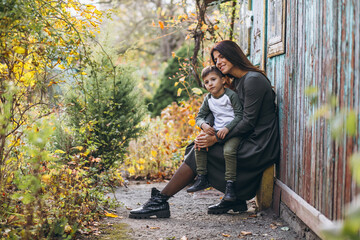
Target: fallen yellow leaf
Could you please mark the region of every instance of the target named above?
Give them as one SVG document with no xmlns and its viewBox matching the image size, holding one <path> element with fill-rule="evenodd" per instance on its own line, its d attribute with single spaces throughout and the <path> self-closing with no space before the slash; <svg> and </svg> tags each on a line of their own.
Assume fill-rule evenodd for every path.
<svg viewBox="0 0 360 240">
<path fill-rule="evenodd" d="M 276 225 L 272 224 L 270 224 L 270 228 L 272 229 L 276 229 L 278 227 Z"/>
<path fill-rule="evenodd" d="M 109 217 L 116 218 L 119 216 L 117 215 L 112 213 L 106 212 L 105 211 L 105 216 Z"/>
<path fill-rule="evenodd" d="M 229 234 L 222 233 L 222 236 L 227 237 L 231 237 L 231 235 Z"/>
<path fill-rule="evenodd" d="M 250 235 L 252 235 L 252 232 L 242 231 L 241 230 L 241 234 L 245 236 Z"/>
</svg>

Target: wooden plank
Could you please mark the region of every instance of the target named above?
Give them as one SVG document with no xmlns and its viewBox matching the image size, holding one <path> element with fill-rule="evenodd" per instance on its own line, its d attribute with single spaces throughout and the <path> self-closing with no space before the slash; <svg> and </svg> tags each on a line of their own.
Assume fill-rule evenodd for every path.
<svg viewBox="0 0 360 240">
<path fill-rule="evenodd" d="M 291 147 L 293 166 L 294 170 L 293 174 L 294 182 L 293 190 L 301 195 L 303 180 L 301 170 L 303 169 L 302 164 L 303 152 L 301 147 L 301 143 L 303 140 L 300 136 L 300 115 L 302 111 L 302 107 L 301 105 L 302 99 L 301 86 L 305 79 L 304 74 L 304 70 L 306 65 L 304 59 L 304 51 L 298 51 L 294 56 L 296 60 L 293 68 L 295 72 L 295 76 L 292 80 L 293 84 L 293 92 L 292 96 L 293 108 L 294 110 L 292 111 L 293 115 L 291 116 L 293 125 L 292 137 L 292 143 Z M 298 1 L 298 6 L 294 13 L 297 17 L 297 31 L 294 31 L 294 36 L 296 39 L 297 49 L 306 49 L 305 40 L 305 35 L 301 34 L 306 26 L 303 20 L 303 14 L 299 14 L 304 4 L 304 0 Z"/>
<path fill-rule="evenodd" d="M 316 209 L 305 201 L 305 200 L 298 195 L 283 183 L 279 180 L 276 180 L 275 185 L 275 191 L 278 192 L 280 187 L 281 202 L 285 203 L 289 209 L 295 213 L 297 217 L 298 217 L 313 231 L 320 237 L 323 237 L 321 230 L 321 227 L 325 225 L 330 227 L 333 223 L 329 219 Z"/>
<path fill-rule="evenodd" d="M 281 194 L 281 189 L 278 185 L 277 186 L 275 182 L 274 185 L 274 189 L 273 198 L 273 202 L 272 209 L 273 209 L 275 214 L 278 216 L 280 215 L 280 210 Z"/>
<path fill-rule="evenodd" d="M 319 29 L 320 29 L 321 34 L 319 38 L 321 43 L 319 49 L 321 56 L 320 62 L 321 72 L 318 77 L 321 82 L 322 96 L 322 101 L 327 101 L 328 94 L 332 91 L 332 86 L 333 78 L 336 77 L 336 36 L 337 26 L 333 24 L 336 17 L 334 14 L 336 2 L 330 1 L 322 1 L 320 18 L 321 20 Z M 322 196 L 322 208 L 318 209 L 326 216 L 332 219 L 333 201 L 333 162 L 330 149 L 332 145 L 331 137 L 327 123 L 324 119 L 321 123 L 321 128 L 322 144 L 321 155 L 324 172 L 324 176 Z"/>
<path fill-rule="evenodd" d="M 360 44 L 355 44 L 354 47 L 354 57 L 355 61 L 354 66 L 354 74 L 353 74 L 355 78 L 354 81 L 355 84 L 354 89 L 356 90 L 354 95 L 354 99 L 355 105 L 354 110 L 358 112 L 359 114 L 357 127 L 358 125 L 358 134 L 356 147 L 354 149 L 355 152 L 360 152 Z M 355 28 L 354 26 L 355 32 L 355 39 L 360 39 L 360 19 L 359 17 L 355 17 Z M 360 16 L 360 5 L 359 1 L 356 1 L 355 6 L 355 12 L 354 16 Z M 354 181 L 355 188 L 354 186 L 355 189 L 353 193 L 353 198 L 358 194 L 360 193 L 360 183 L 358 186 Z"/>
</svg>

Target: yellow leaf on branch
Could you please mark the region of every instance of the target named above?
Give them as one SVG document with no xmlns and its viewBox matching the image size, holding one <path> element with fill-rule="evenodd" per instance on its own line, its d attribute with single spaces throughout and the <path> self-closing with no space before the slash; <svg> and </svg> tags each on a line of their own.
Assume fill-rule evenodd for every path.
<svg viewBox="0 0 360 240">
<path fill-rule="evenodd" d="M 47 174 L 46 174 L 42 176 L 41 179 L 42 181 L 48 184 L 50 183 L 51 176 Z"/>
<path fill-rule="evenodd" d="M 201 26 L 201 31 L 205 32 L 208 28 L 208 25 L 204 24 Z"/>
<path fill-rule="evenodd" d="M 157 152 L 153 150 L 152 149 L 151 153 L 153 157 L 156 157 L 157 156 Z"/>
<path fill-rule="evenodd" d="M 182 89 L 180 87 L 177 92 L 177 96 L 180 96 L 182 92 Z"/>
<path fill-rule="evenodd" d="M 196 122 L 194 119 L 191 119 L 188 121 L 189 125 L 193 126 L 191 127 L 195 126 Z"/>
<path fill-rule="evenodd" d="M 20 54 L 24 54 L 26 50 L 22 47 L 18 46 L 16 46 L 12 49 L 17 53 Z"/>
<path fill-rule="evenodd" d="M 158 21 L 158 23 L 161 29 L 164 29 L 164 25 L 163 21 Z"/>
<path fill-rule="evenodd" d="M 102 16 L 102 12 L 98 11 L 100 10 L 95 9 L 94 12 L 96 14 L 100 16 Z"/>
<path fill-rule="evenodd" d="M 95 6 L 93 5 L 87 4 L 89 5 L 86 5 L 87 10 L 91 10 L 95 8 Z"/>
<path fill-rule="evenodd" d="M 198 88 L 192 88 L 192 90 L 195 94 L 200 95 L 202 94 L 202 90 Z"/>
</svg>

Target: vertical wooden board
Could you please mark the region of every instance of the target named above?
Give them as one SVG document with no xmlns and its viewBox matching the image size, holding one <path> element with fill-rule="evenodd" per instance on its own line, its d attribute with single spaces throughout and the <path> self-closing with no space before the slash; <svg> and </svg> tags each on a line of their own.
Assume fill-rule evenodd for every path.
<svg viewBox="0 0 360 240">
<path fill-rule="evenodd" d="M 354 149 L 355 152 L 360 152 L 360 46 L 359 42 L 360 36 L 360 18 L 358 17 L 356 18 L 355 19 L 355 38 L 357 42 L 354 47 L 354 56 L 355 61 L 354 66 L 354 74 L 355 78 L 354 80 L 355 84 L 354 88 L 355 90 L 354 99 L 355 105 L 354 110 L 357 111 L 358 115 L 358 132 L 356 142 L 357 143 L 355 148 Z M 360 16 L 360 3 L 359 1 L 355 1 L 355 16 Z M 358 185 L 354 183 L 355 187 L 353 188 L 355 188 L 353 196 L 354 197 L 358 194 L 360 194 L 360 182 Z"/>
<path fill-rule="evenodd" d="M 305 188 L 305 192 L 304 199 L 308 202 L 315 206 L 316 206 L 316 201 L 318 198 L 318 191 L 317 187 L 319 171 L 318 165 L 318 161 L 316 155 L 317 144 L 316 125 L 312 124 L 311 126 L 308 126 L 309 136 L 307 147 L 308 148 L 304 150 L 309 154 L 306 154 L 308 157 L 305 162 L 305 169 L 311 173 L 306 183 Z M 313 30 L 313 26 L 312 19 L 308 20 L 310 15 L 308 11 L 314 8 L 312 1 L 308 1 L 302 6 L 303 10 L 301 13 L 304 18 L 306 29 L 302 34 L 306 36 L 305 41 L 306 47 L 304 52 L 303 50 L 304 57 L 305 73 L 305 77 L 306 87 L 317 86 L 317 84 L 313 71 L 314 66 L 313 51 L 312 47 L 313 43 L 313 39 L 314 35 L 312 34 Z M 312 106 L 307 101 L 306 110 L 311 117 L 314 113 L 314 106 Z"/>
<path fill-rule="evenodd" d="M 354 149 L 353 142 L 353 138 L 351 138 L 349 137 L 347 141 L 346 150 L 346 160 L 345 179 L 345 196 L 344 203 L 347 204 L 351 201 L 352 180 L 353 180 L 352 176 L 350 160 L 351 155 L 353 152 L 353 147 Z"/>
<path fill-rule="evenodd" d="M 292 82 L 293 83 L 292 87 L 293 89 L 291 97 L 293 102 L 292 109 L 292 117 L 291 115 L 292 123 L 292 133 L 291 131 L 292 137 L 292 153 L 293 169 L 294 167 L 293 173 L 294 183 L 293 181 L 294 186 L 293 190 L 299 194 L 301 194 L 300 191 L 300 169 L 301 169 L 299 160 L 301 156 L 299 149 L 300 144 L 302 140 L 299 136 L 300 135 L 299 130 L 299 114 L 301 110 L 300 106 L 301 100 L 301 93 L 300 84 L 304 81 L 303 76 L 303 70 L 304 66 L 302 61 L 303 55 L 301 50 L 304 48 L 304 38 L 298 37 L 298 48 L 300 50 L 296 56 L 297 58 L 297 69 L 296 74 Z M 302 21 L 302 15 L 298 13 L 298 26 L 296 34 L 299 36 L 304 36 L 299 33 L 304 32 L 304 25 Z M 303 0 L 299 0 L 299 5 L 302 4 Z"/>
<path fill-rule="evenodd" d="M 289 79 L 286 82 L 286 87 L 287 92 L 286 101 L 287 101 L 286 112 L 285 112 L 287 120 L 287 128 L 285 133 L 284 131 L 284 135 L 287 139 L 287 145 L 288 143 L 287 152 L 287 179 L 286 184 L 291 188 L 293 188 L 292 173 L 293 166 L 292 161 L 292 150 L 291 152 L 292 141 L 290 133 L 291 131 L 291 127 L 292 121 L 290 113 L 292 109 L 291 103 L 292 105 L 291 96 L 292 96 L 291 87 L 293 81 L 294 75 L 294 70 L 291 65 L 291 70 Z M 292 54 L 296 53 L 295 52 L 293 48 L 292 50 Z"/>
<path fill-rule="evenodd" d="M 358 116 L 358 125 L 357 123 L 358 129 L 357 146 L 356 151 L 360 151 L 360 46 L 359 42 L 360 36 L 360 18 L 358 17 L 356 18 L 355 19 L 355 39 L 357 40 L 357 44 L 355 44 L 354 54 L 355 56 L 354 71 L 355 81 L 354 79 L 355 85 L 354 89 L 355 88 L 356 90 L 354 99 L 356 104 L 355 103 L 356 107 L 353 109 L 355 109 L 359 115 Z M 355 5 L 355 16 L 360 16 L 360 2 L 356 0 Z M 356 192 L 360 194 L 360 185 Z"/>
<path fill-rule="evenodd" d="M 334 142 L 333 142 L 334 160 L 334 176 L 333 181 L 334 191 L 334 195 L 333 204 L 334 202 L 333 209 L 333 218 L 331 219 L 337 219 L 338 213 L 339 200 L 338 197 L 339 186 L 338 181 L 338 171 L 339 163 L 338 158 L 339 154 L 338 149 L 338 144 Z"/>
<path fill-rule="evenodd" d="M 294 114 L 293 118 L 294 130 L 293 135 L 294 135 L 293 153 L 293 157 L 295 165 L 295 187 L 295 191 L 301 196 L 303 196 L 303 180 L 302 175 L 303 167 L 303 159 L 304 155 L 302 147 L 304 139 L 301 131 L 302 127 L 301 125 L 302 123 L 301 119 L 303 115 L 303 103 L 304 97 L 303 91 L 305 83 L 304 72 L 305 68 L 303 58 L 304 60 L 304 55 L 302 49 L 306 48 L 305 47 L 304 34 L 299 35 L 302 31 L 303 32 L 306 25 L 300 24 L 298 29 L 298 36 L 302 36 L 302 38 L 298 37 L 299 41 L 298 42 L 300 51 L 298 51 L 298 65 L 295 84 L 294 82 L 295 90 L 293 95 L 294 109 Z M 300 15 L 299 14 L 298 19 L 299 23 L 302 22 Z"/>
<path fill-rule="evenodd" d="M 314 74 L 313 76 L 320 91 L 319 96 L 320 102 L 323 102 L 324 98 L 324 88 L 322 78 L 322 73 L 321 64 L 323 60 L 322 56 L 320 51 L 322 47 L 321 38 L 322 40 L 322 10 L 321 5 L 324 1 L 315 1 L 315 6 L 312 10 L 312 20 L 314 29 L 313 30 L 313 38 L 311 50 L 313 55 L 313 68 L 312 70 Z M 315 123 L 317 139 L 316 156 L 315 162 L 317 160 L 318 164 L 319 171 L 316 189 L 317 194 L 320 196 L 318 203 L 316 206 L 319 211 L 324 211 L 324 200 L 323 195 L 325 190 L 324 188 L 324 184 L 326 177 L 326 173 L 324 168 L 323 147 L 323 132 L 324 120 L 320 119 Z"/>
<path fill-rule="evenodd" d="M 305 86 L 307 87 L 316 85 L 316 80 L 314 77 L 314 59 L 313 57 L 314 33 L 313 10 L 315 6 L 313 1 L 305 0 L 300 7 L 301 11 L 299 8 L 299 21 L 302 21 L 303 28 L 301 32 L 298 33 L 298 38 L 303 38 L 303 46 L 299 46 L 302 50 L 300 55 L 299 53 L 299 65 L 302 65 L 303 77 L 303 81 L 305 81 Z M 308 153 L 310 153 L 310 158 L 306 159 L 305 164 L 306 164 L 305 169 L 309 169 L 310 164 L 315 160 L 316 141 L 317 141 L 315 133 L 316 129 L 314 125 L 308 127 L 312 130 L 311 139 L 312 143 L 310 149 L 307 149 Z M 309 203 L 314 198 L 313 193 L 317 191 L 315 191 L 315 184 L 316 182 L 311 179 L 307 181 L 304 189 L 304 193 L 302 197 Z M 307 105 L 307 111 L 311 113 L 312 107 L 309 105 Z"/>
<path fill-rule="evenodd" d="M 341 63 L 340 70 L 340 76 L 339 80 L 340 88 L 340 94 L 339 98 L 340 104 L 340 109 L 348 108 L 352 106 L 353 90 L 353 83 L 352 85 L 353 77 L 352 78 L 353 70 L 352 66 L 353 52 L 353 42 L 352 38 L 354 37 L 353 32 L 354 31 L 353 26 L 355 21 L 354 10 L 355 12 L 355 7 L 352 1 L 344 1 L 340 8 L 341 14 L 339 17 L 342 27 L 340 35 L 341 40 L 338 44 L 339 48 L 338 52 Z M 344 189 L 342 192 L 341 206 L 340 204 L 341 209 L 343 209 L 346 203 L 350 201 L 351 193 L 350 191 L 351 187 L 350 167 L 349 166 L 348 158 L 352 150 L 350 149 L 351 141 L 348 142 L 349 138 L 344 137 L 342 142 L 343 146 L 343 153 L 341 157 L 343 175 L 342 180 Z M 343 213 L 342 211 L 340 217 L 341 217 Z"/>
<path fill-rule="evenodd" d="M 346 77 L 347 101 L 347 107 L 352 110 L 354 106 L 353 98 L 354 100 L 354 77 L 353 73 L 355 66 L 354 67 L 355 59 L 354 51 L 355 49 L 355 35 L 356 19 L 354 18 L 359 18 L 359 15 L 355 15 L 355 1 L 348 1 L 348 3 L 346 6 L 346 14 L 347 28 L 346 30 L 348 39 L 347 40 L 347 45 L 345 49 L 346 50 L 345 55 L 347 59 L 347 64 L 345 73 Z M 348 137 L 346 142 L 347 144 L 346 153 L 346 157 L 347 161 L 345 172 L 345 187 L 347 190 L 345 193 L 345 197 L 344 201 L 346 205 L 346 203 L 350 202 L 351 198 L 351 187 L 352 183 L 351 170 L 350 166 L 349 159 L 353 151 L 353 138 Z M 359 39 L 356 40 L 359 41 Z"/>
<path fill-rule="evenodd" d="M 264 35 L 265 33 L 263 32 L 264 28 L 265 9 L 264 8 L 264 0 L 252 0 L 251 3 L 254 16 L 253 17 L 253 24 L 251 32 L 251 36 L 250 53 L 251 51 L 250 59 L 253 64 L 261 67 L 261 62 L 264 52 L 263 45 Z"/>
<path fill-rule="evenodd" d="M 324 1 L 323 12 L 323 27 L 322 32 L 324 33 L 324 37 L 322 38 L 323 44 L 322 53 L 324 61 L 322 65 L 323 73 L 323 80 L 325 84 L 324 87 L 329 91 L 333 92 L 333 82 L 336 77 L 336 38 L 337 26 L 336 22 L 337 16 L 336 18 L 337 1 Z M 325 197 L 326 200 L 327 212 L 324 214 L 331 219 L 333 218 L 334 194 L 334 184 L 333 180 L 334 172 L 334 158 L 332 149 L 331 151 L 333 145 L 330 133 L 330 128 L 326 127 L 324 130 L 324 160 L 326 160 L 327 164 L 326 194 Z"/>
<path fill-rule="evenodd" d="M 306 114 L 306 110 L 304 106 L 305 102 L 305 98 L 306 98 L 304 94 L 305 85 L 305 81 L 301 80 L 299 86 L 301 90 L 300 92 L 300 96 L 299 100 L 301 100 L 299 104 L 298 123 L 298 140 L 299 144 L 298 149 L 298 157 L 299 165 L 298 163 L 299 168 L 298 173 L 299 181 L 298 185 L 299 191 L 299 195 L 303 196 L 304 194 L 304 180 L 305 168 L 304 159 L 306 155 L 306 152 L 304 152 L 304 148 L 306 140 L 305 130 L 304 125 L 304 119 Z"/>
<path fill-rule="evenodd" d="M 317 46 L 314 51 L 315 51 L 315 55 L 316 63 L 315 67 L 316 77 L 318 82 L 318 86 L 321 88 L 321 92 L 320 97 L 322 103 L 325 103 L 327 100 L 328 90 L 326 86 L 326 82 L 324 80 L 324 73 L 322 64 L 325 60 L 321 50 L 325 47 L 322 41 L 324 37 L 323 26 L 323 5 L 325 1 L 316 1 L 316 12 L 314 13 L 316 20 L 317 24 L 315 32 L 315 46 Z M 318 128 L 319 139 L 318 146 L 318 161 L 321 162 L 320 181 L 319 187 L 320 189 L 319 193 L 321 196 L 321 200 L 318 209 L 325 214 L 328 212 L 329 207 L 326 203 L 327 187 L 326 189 L 328 176 L 327 167 L 327 160 L 324 155 L 324 138 L 326 123 L 324 119 L 322 119 L 317 123 L 319 123 Z"/>
<path fill-rule="evenodd" d="M 337 16 L 337 24 L 339 27 L 337 33 L 337 66 L 336 87 L 336 91 L 335 93 L 338 99 L 340 106 L 343 106 L 344 86 L 344 75 L 343 68 L 341 67 L 344 62 L 342 55 L 342 42 L 345 42 L 346 38 L 344 31 L 343 12 L 343 4 L 339 4 Z M 336 144 L 337 156 L 337 171 L 336 178 L 337 192 L 335 192 L 336 201 L 335 210 L 335 218 L 338 219 L 342 216 L 342 209 L 343 203 L 342 198 L 343 194 L 342 194 L 344 183 L 343 178 L 344 178 L 343 149 L 340 142 Z"/>
<path fill-rule="evenodd" d="M 298 77 L 299 70 L 297 66 L 298 59 L 294 57 L 298 55 L 298 44 L 299 40 L 293 37 L 294 48 L 292 47 L 291 58 L 292 58 L 291 65 L 291 76 L 289 79 L 289 108 L 288 116 L 290 121 L 289 124 L 288 134 L 289 140 L 290 145 L 288 149 L 289 153 L 289 157 L 288 161 L 290 164 L 290 168 L 288 174 L 289 177 L 288 182 L 288 186 L 293 190 L 297 191 L 297 174 L 296 155 L 295 151 L 296 137 L 296 123 L 295 119 L 296 109 L 296 103 L 294 98 L 296 95 L 297 89 L 296 85 L 299 80 Z M 298 25 L 297 29 L 293 29 L 294 32 L 291 34 L 297 34 L 298 28 L 302 27 Z M 297 15 L 296 7 L 291 13 Z M 297 1 L 301 2 L 302 0 Z"/>
<path fill-rule="evenodd" d="M 293 70 L 292 57 L 295 51 L 296 47 L 293 42 L 292 32 L 295 30 L 291 26 L 296 23 L 296 17 L 294 17 L 294 3 L 296 1 L 287 1 L 287 5 L 286 26 L 286 51 L 284 63 L 284 75 L 283 82 L 277 82 L 278 99 L 280 100 L 279 104 L 279 108 L 280 124 L 282 144 L 280 170 L 280 179 L 284 182 L 288 183 L 288 166 L 289 156 L 288 154 L 290 145 L 288 136 L 289 124 L 290 123 L 288 115 L 289 109 L 289 83 Z"/>
</svg>

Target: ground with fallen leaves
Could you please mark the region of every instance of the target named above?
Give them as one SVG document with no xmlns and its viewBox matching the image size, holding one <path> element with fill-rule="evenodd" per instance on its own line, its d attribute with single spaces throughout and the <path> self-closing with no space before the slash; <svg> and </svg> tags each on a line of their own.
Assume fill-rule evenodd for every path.
<svg viewBox="0 0 360 240">
<path fill-rule="evenodd" d="M 191 194 L 183 190 L 169 200 L 171 213 L 170 219 L 132 219 L 128 218 L 129 211 L 139 207 L 148 200 L 152 187 L 157 187 L 160 191 L 167 183 L 143 184 L 130 183 L 127 188 L 123 187 L 117 189 L 115 193 L 117 199 L 121 201 L 123 205 L 117 209 L 116 215 L 110 216 L 103 221 L 100 228 L 99 235 L 95 239 L 137 239 L 156 240 L 179 239 L 183 240 L 210 239 L 268 239 L 285 240 L 300 239 L 296 234 L 284 221 L 279 218 L 270 210 L 259 212 L 255 212 L 255 204 L 254 200 L 248 201 L 248 212 L 242 213 L 230 213 L 222 215 L 207 215 L 207 207 L 218 202 L 223 194 L 213 189 L 206 190 Z"/>
</svg>

